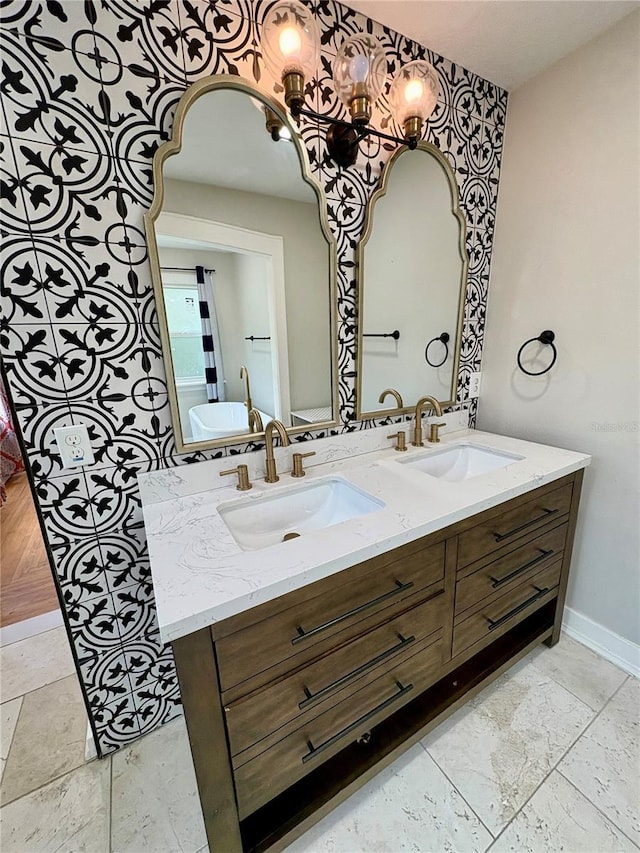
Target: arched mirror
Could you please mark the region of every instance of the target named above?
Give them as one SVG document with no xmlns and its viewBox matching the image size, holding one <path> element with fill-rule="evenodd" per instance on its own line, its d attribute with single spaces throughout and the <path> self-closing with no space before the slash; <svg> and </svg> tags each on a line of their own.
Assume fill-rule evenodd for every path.
<svg viewBox="0 0 640 853">
<path fill-rule="evenodd" d="M 380 187 L 370 201 L 365 231 L 359 247 L 359 304 L 357 418 L 372 418 L 392 409 L 408 412 L 420 396 L 431 395 L 446 405 L 455 404 L 465 299 L 468 262 L 465 244 L 465 221 L 458 204 L 458 192 L 454 174 L 446 158 L 431 144 L 420 142 L 416 151 L 400 148 L 386 164 Z M 399 406 L 390 394 L 380 403 L 381 392 L 392 387 L 401 395 L 403 405 Z"/>
<path fill-rule="evenodd" d="M 278 418 L 292 432 L 321 428 L 336 423 L 335 245 L 328 226 L 324 193 L 311 175 L 306 152 L 297 131 L 277 103 L 238 77 L 220 75 L 198 81 L 183 95 L 176 112 L 172 139 L 159 147 L 154 159 L 154 200 L 145 220 L 177 450 L 194 450 L 258 438 L 270 418 Z"/>
</svg>

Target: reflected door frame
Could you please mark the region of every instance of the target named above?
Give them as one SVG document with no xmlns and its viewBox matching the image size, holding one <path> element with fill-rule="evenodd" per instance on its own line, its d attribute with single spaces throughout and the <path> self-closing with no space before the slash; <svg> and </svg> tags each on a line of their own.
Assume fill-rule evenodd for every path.
<svg viewBox="0 0 640 853">
<path fill-rule="evenodd" d="M 269 323 L 271 338 L 272 371 L 274 386 L 275 418 L 289 424 L 291 415 L 289 364 L 285 290 L 284 245 L 282 236 L 262 233 L 194 216 L 163 211 L 158 217 L 155 224 L 156 233 L 184 241 L 184 248 L 209 249 L 213 251 L 231 251 L 239 254 L 262 255 L 266 262 Z M 181 433 L 185 434 L 181 424 Z"/>
</svg>

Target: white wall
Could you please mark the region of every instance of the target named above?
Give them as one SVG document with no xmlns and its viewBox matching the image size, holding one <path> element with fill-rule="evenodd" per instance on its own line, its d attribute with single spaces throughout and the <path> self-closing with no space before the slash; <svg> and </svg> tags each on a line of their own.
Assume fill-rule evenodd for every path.
<svg viewBox="0 0 640 853">
<path fill-rule="evenodd" d="M 630 642 L 639 643 L 639 416 L 639 148 L 640 12 L 636 12 L 510 95 L 492 266 L 478 427 L 593 454 L 593 464 L 587 469 L 567 604 Z M 558 363 L 549 374 L 536 380 L 514 369 L 519 344 L 548 327 L 557 333 Z"/>
</svg>

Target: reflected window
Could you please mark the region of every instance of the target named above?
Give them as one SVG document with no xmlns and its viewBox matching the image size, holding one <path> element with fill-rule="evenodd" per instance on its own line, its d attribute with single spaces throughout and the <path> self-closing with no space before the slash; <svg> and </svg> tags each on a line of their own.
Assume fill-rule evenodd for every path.
<svg viewBox="0 0 640 853">
<path fill-rule="evenodd" d="M 175 377 L 177 381 L 194 381 L 203 382 L 205 377 L 201 322 L 199 310 L 198 292 L 195 287 L 171 284 L 164 284 L 163 289 L 167 321 L 171 343 L 171 348 Z"/>
</svg>

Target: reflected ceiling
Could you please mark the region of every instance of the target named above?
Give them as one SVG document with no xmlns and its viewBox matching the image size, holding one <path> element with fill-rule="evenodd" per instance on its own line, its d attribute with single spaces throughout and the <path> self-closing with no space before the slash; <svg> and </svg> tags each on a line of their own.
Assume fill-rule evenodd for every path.
<svg viewBox="0 0 640 853">
<path fill-rule="evenodd" d="M 247 110 L 246 97 L 236 91 L 216 91 L 216 111 L 223 109 L 235 131 L 232 135 L 210 134 L 210 121 L 211 101 L 204 97 L 195 102 L 190 109 L 185 125 L 182 150 L 178 156 L 170 158 L 164 165 L 164 174 L 167 178 L 198 183 L 206 183 L 217 186 L 316 204 L 309 186 L 300 180 L 300 168 L 295 146 L 287 141 L 274 142 L 264 127 L 265 119 L 261 109 Z M 248 164 L 270 162 L 269 170 L 251 170 Z M 237 156 L 239 149 L 244 156 Z"/>
</svg>

